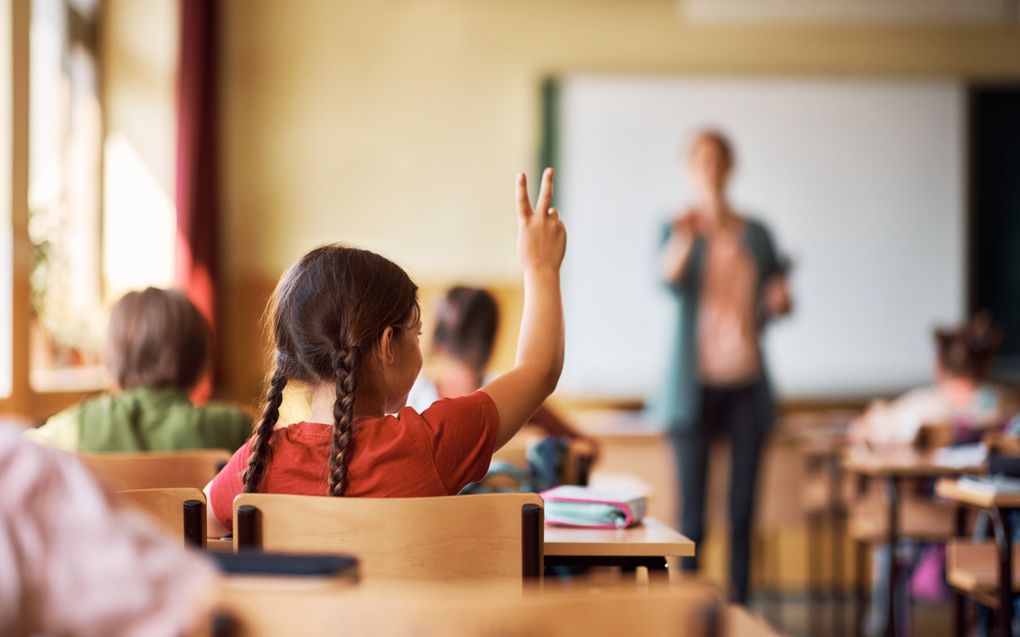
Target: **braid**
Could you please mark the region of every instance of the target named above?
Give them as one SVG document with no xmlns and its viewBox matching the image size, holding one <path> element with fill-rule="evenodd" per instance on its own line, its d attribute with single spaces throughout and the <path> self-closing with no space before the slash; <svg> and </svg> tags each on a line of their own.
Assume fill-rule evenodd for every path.
<svg viewBox="0 0 1020 637">
<path fill-rule="evenodd" d="M 354 408 L 355 380 L 355 371 L 358 360 L 358 349 L 339 349 L 333 361 L 336 377 L 336 398 L 333 409 L 334 421 L 334 433 L 329 470 L 329 495 L 338 497 L 344 495 L 347 484 L 347 469 Z"/>
<path fill-rule="evenodd" d="M 247 467 L 243 476 L 243 491 L 247 493 L 257 492 L 263 476 L 271 450 L 269 444 L 274 428 L 279 418 L 279 410 L 283 400 L 283 392 L 288 380 L 282 364 L 282 355 L 278 354 L 276 366 L 272 375 L 262 416 L 256 428 Z"/>
</svg>

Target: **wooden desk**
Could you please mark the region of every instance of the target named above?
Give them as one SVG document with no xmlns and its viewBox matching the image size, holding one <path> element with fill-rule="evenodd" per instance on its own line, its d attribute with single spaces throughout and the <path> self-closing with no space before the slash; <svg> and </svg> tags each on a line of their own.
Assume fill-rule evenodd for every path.
<svg viewBox="0 0 1020 637">
<path fill-rule="evenodd" d="M 655 518 L 645 518 L 642 524 L 628 529 L 592 529 L 546 526 L 544 530 L 544 552 L 546 565 L 620 566 L 626 568 L 645 566 L 651 571 L 660 571 L 666 569 L 666 559 L 693 556 L 696 550 L 694 542 Z M 233 544 L 231 539 L 208 539 L 207 546 L 210 551 L 233 551 Z"/>
<path fill-rule="evenodd" d="M 886 539 L 892 553 L 886 574 L 890 583 L 886 600 L 887 618 L 885 634 L 889 637 L 898 636 L 893 603 L 895 586 L 898 579 L 899 565 L 894 553 L 900 537 L 900 486 L 903 479 L 933 478 L 983 472 L 985 468 L 981 465 L 965 466 L 949 466 L 938 464 L 932 454 L 918 452 L 912 449 L 899 449 L 883 452 L 865 452 L 856 448 L 847 454 L 843 461 L 843 467 L 848 472 L 869 478 L 882 480 L 886 495 L 887 534 Z"/>
<path fill-rule="evenodd" d="M 962 488 L 957 479 L 943 478 L 936 483 L 936 494 L 958 504 L 990 511 L 997 549 L 998 567 L 993 580 L 979 561 L 969 573 L 957 573 L 949 580 L 957 596 L 954 611 L 957 634 L 963 635 L 962 595 L 965 594 L 995 607 L 1000 635 L 1012 635 L 1013 603 L 1015 577 L 1013 571 L 1014 561 L 1010 513 L 1020 510 L 1020 495 L 985 493 Z M 964 529 L 962 507 L 957 518 L 956 536 L 963 536 Z M 956 546 L 956 552 L 979 551 L 977 546 Z M 993 598 L 987 602 L 982 598 L 987 597 L 990 585 L 994 581 Z"/>
<path fill-rule="evenodd" d="M 656 573 L 666 573 L 667 562 L 676 558 L 694 556 L 696 548 L 694 542 L 655 518 L 645 518 L 642 524 L 628 529 L 589 529 L 546 526 L 544 534 L 545 566 L 619 566 L 628 571 L 640 566 L 648 568 L 650 576 Z"/>
<path fill-rule="evenodd" d="M 723 615 L 724 619 L 724 629 L 721 634 L 725 637 L 780 637 L 780 633 L 773 628 L 763 619 L 750 613 L 745 607 L 734 604 L 726 605 Z"/>
<path fill-rule="evenodd" d="M 626 587 L 523 587 L 485 583 L 432 583 L 398 582 L 374 583 L 366 581 L 355 587 L 299 590 L 292 587 L 238 588 L 221 593 L 222 624 L 233 630 L 227 634 L 249 637 L 274 637 L 291 634 L 311 637 L 345 635 L 456 637 L 540 635 L 554 637 L 604 635 L 639 635 L 647 637 L 730 637 L 772 637 L 762 622 L 749 615 L 729 611 L 721 604 L 717 590 L 706 582 L 688 581 L 684 585 L 647 591 Z"/>
</svg>

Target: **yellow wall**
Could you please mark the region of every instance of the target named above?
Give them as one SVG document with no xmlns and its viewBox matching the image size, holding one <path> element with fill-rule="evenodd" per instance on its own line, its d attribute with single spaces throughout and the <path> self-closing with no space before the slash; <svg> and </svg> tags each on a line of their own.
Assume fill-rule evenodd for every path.
<svg viewBox="0 0 1020 637">
<path fill-rule="evenodd" d="M 280 270 L 314 244 L 339 240 L 375 249 L 398 261 L 429 289 L 454 281 L 500 283 L 512 295 L 517 285 L 511 193 L 514 172 L 535 167 L 539 137 L 539 85 L 545 75 L 577 72 L 853 75 L 953 75 L 989 78 L 1020 77 L 1020 29 L 1013 27 L 701 27 L 683 23 L 674 0 L 306 0 L 226 0 L 223 60 L 225 314 L 234 333 L 227 335 L 227 394 L 250 399 L 263 372 L 250 344 L 259 336 L 250 324 Z M 513 347 L 512 316 L 497 357 L 505 363 Z"/>
</svg>

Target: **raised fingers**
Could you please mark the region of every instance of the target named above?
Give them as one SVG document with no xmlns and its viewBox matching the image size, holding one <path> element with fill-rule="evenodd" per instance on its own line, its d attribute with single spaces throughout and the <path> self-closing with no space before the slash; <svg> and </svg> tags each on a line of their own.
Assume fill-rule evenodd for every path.
<svg viewBox="0 0 1020 637">
<path fill-rule="evenodd" d="M 525 174 L 522 172 L 518 174 L 516 181 L 516 195 L 518 215 L 522 218 L 526 218 L 533 212 L 531 207 L 526 178 Z"/>
<path fill-rule="evenodd" d="M 540 192 L 535 210 L 540 213 L 547 213 L 552 203 L 553 191 L 553 184 L 555 172 L 552 168 L 546 168 L 543 174 Z"/>
</svg>

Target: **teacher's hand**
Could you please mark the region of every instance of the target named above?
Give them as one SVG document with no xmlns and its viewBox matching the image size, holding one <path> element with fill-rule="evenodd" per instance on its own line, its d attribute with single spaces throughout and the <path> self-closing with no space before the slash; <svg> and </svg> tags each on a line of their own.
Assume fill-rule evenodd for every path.
<svg viewBox="0 0 1020 637">
<path fill-rule="evenodd" d="M 784 275 L 778 275 L 772 277 L 765 285 L 763 292 L 763 300 L 764 308 L 767 314 L 774 317 L 788 314 L 792 309 L 792 296 L 789 285 L 788 278 Z"/>
<path fill-rule="evenodd" d="M 687 210 L 674 219 L 672 226 L 673 232 L 686 238 L 690 238 L 696 235 L 700 230 L 700 223 L 698 214 L 693 210 Z"/>
</svg>

